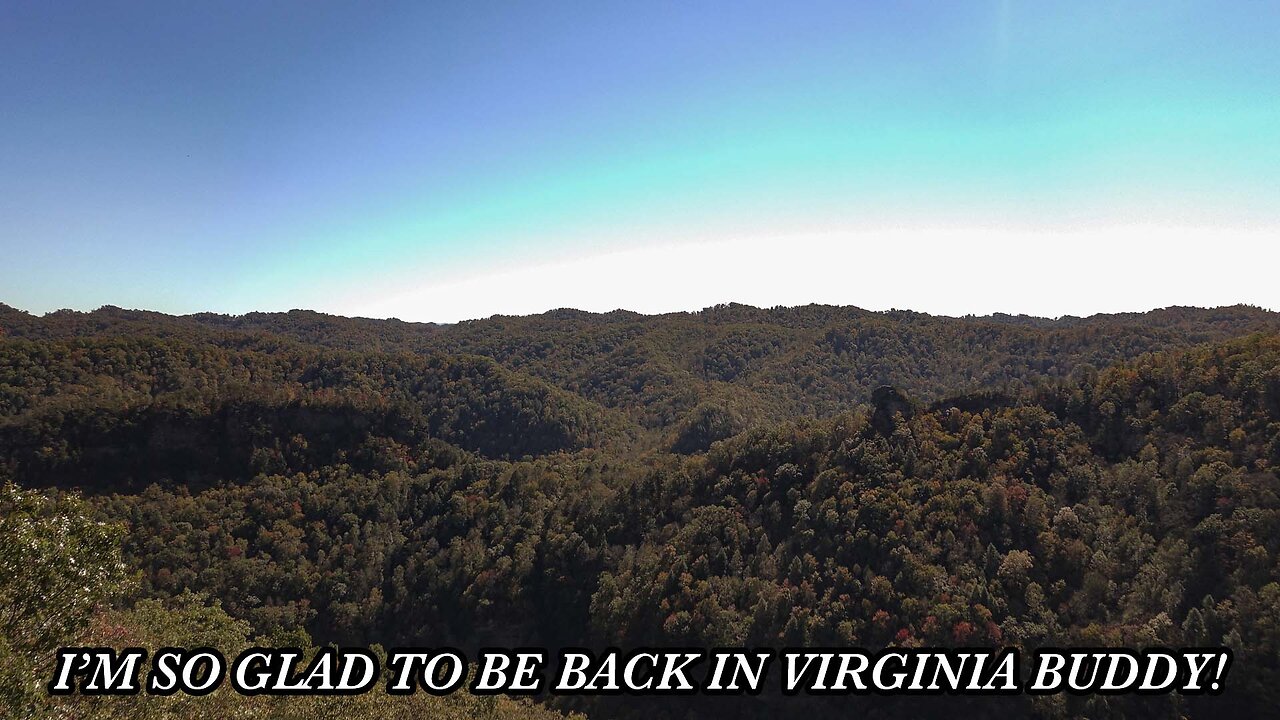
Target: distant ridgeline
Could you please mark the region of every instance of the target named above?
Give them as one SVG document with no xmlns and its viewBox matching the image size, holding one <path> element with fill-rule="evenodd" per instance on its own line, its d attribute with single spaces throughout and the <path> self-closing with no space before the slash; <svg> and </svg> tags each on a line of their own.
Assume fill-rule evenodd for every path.
<svg viewBox="0 0 1280 720">
<path fill-rule="evenodd" d="M 37 317 L 0 305 L 0 473 L 25 488 L 82 490 L 95 517 L 124 525 L 123 558 L 142 578 L 113 596 L 123 604 L 196 591 L 262 638 L 305 632 L 318 643 L 440 646 L 909 646 L 1230 646 L 1236 653 L 1226 696 L 1213 699 L 1213 709 L 1265 714 L 1280 703 L 1280 315 L 1247 306 L 1049 320 L 1011 316 L 954 318 L 820 306 L 765 310 L 735 305 L 664 316 L 567 311 L 438 325 L 342 318 L 311 313 L 171 316 L 110 308 Z M 869 716 L 994 715 L 1202 717 L 1206 698 L 1062 697 L 857 699 Z M 766 695 L 756 698 L 578 699 L 576 707 L 598 717 L 773 716 L 847 711 L 848 700 Z"/>
<path fill-rule="evenodd" d="M 1094 370 L 1141 355 L 1280 330 L 1280 314 L 1246 306 L 1215 309 L 1175 308 L 1143 313 L 1049 320 L 1024 316 L 945 318 L 903 311 L 876 313 L 850 307 L 815 306 L 763 309 L 739 305 L 716 306 L 700 312 L 650 316 L 623 311 L 601 314 L 562 309 L 531 317 L 497 317 L 448 325 L 348 318 L 305 312 L 175 316 L 108 307 L 89 313 L 61 311 L 38 318 L 0 304 L 0 337 L 56 342 L 38 346 L 68 364 L 72 378 L 41 387 L 40 394 L 52 398 L 96 388 L 71 387 L 83 378 L 130 395 L 143 387 L 148 398 L 174 391 L 226 397 L 248 383 L 307 392 L 398 398 L 441 381 L 441 374 L 471 374 L 470 389 L 507 396 L 498 385 L 517 386 L 522 393 L 553 393 L 552 387 L 587 401 L 576 405 L 564 394 L 545 404 L 547 414 L 596 412 L 594 421 L 581 418 L 569 437 L 530 439 L 451 440 L 454 444 L 492 456 L 536 454 L 601 440 L 604 426 L 650 441 L 662 440 L 683 451 L 705 451 L 710 443 L 753 425 L 800 417 L 829 417 L 867 402 L 874 388 L 887 384 L 925 402 L 983 389 L 1014 389 L 1072 376 L 1089 377 Z M 129 371 L 100 359 L 114 347 L 126 364 L 139 352 L 157 358 Z M 0 411 L 9 415 L 34 408 L 11 404 Z M 496 362 L 496 367 L 464 356 L 481 356 Z M 0 403 L 20 403 L 6 392 Z M 423 412 L 441 413 L 438 401 Z M 443 402 L 451 409 L 467 403 Z"/>
</svg>

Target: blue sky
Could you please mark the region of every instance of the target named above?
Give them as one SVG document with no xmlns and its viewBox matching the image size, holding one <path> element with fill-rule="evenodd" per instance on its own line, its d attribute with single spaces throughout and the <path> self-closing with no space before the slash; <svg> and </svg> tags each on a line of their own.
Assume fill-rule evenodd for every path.
<svg viewBox="0 0 1280 720">
<path fill-rule="evenodd" d="M 112 304 L 173 312 L 314 309 L 441 321 L 570 305 L 590 309 L 676 310 L 733 300 L 767 305 L 819 301 L 956 314 L 997 311 L 1053 314 L 1146 309 L 1164 304 L 1249 302 L 1280 309 L 1280 289 L 1261 270 L 1280 262 L 1280 72 L 1280 6 L 1272 2 L 723 2 L 325 3 L 15 2 L 0 7 L 0 301 L 37 312 Z M 938 279 L 959 274 L 1006 284 L 990 294 L 938 292 Z M 917 281 L 901 289 L 874 276 L 887 262 Z M 1069 267 L 1083 276 L 1053 284 L 1026 278 Z M 1090 246 L 1105 257 L 1081 259 Z"/>
</svg>

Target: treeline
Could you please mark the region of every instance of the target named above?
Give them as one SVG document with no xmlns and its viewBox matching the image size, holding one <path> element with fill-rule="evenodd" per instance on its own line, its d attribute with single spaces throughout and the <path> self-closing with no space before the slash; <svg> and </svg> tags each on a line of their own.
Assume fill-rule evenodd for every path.
<svg viewBox="0 0 1280 720">
<path fill-rule="evenodd" d="M 1213 309 L 1173 308 L 1144 313 L 1049 320 L 1019 316 L 947 318 L 903 311 L 875 313 L 851 307 L 819 306 L 765 309 L 727 304 L 698 312 L 648 316 L 622 311 L 598 314 L 563 309 L 530 317 L 495 317 L 449 325 L 335 317 L 306 311 L 228 316 L 203 314 L 179 317 L 107 307 L 91 313 L 60 311 L 40 318 L 0 305 L 0 332 L 11 338 L 65 340 L 74 338 L 159 337 L 217 344 L 266 338 L 361 353 L 485 356 L 514 372 L 543 381 L 607 408 L 617 409 L 644 431 L 686 448 L 707 445 L 696 433 L 680 441 L 672 429 L 696 425 L 709 409 L 730 421 L 721 432 L 803 416 L 829 417 L 865 400 L 876 386 L 890 384 L 924 400 L 934 400 L 977 388 L 1036 383 L 1041 378 L 1068 378 L 1074 372 L 1100 368 L 1150 352 L 1175 349 L 1262 332 L 1280 332 L 1280 314 L 1246 306 Z"/>
<path fill-rule="evenodd" d="M 0 443 L 7 473 L 24 485 L 91 490 L 86 511 L 128 529 L 118 540 L 123 563 L 141 573 L 114 614 L 201 592 L 246 636 L 281 637 L 302 633 L 315 642 L 395 645 L 782 646 L 1151 646 L 1228 645 L 1237 654 L 1224 697 L 1075 697 L 912 700 L 856 697 L 857 712 L 869 716 L 1202 717 L 1222 711 L 1266 715 L 1280 696 L 1280 333 L 1220 338 L 1274 323 L 1274 315 L 1246 308 L 1051 322 L 1020 318 L 944 319 L 821 308 L 770 311 L 730 307 L 672 318 L 564 313 L 422 329 L 423 356 L 389 340 L 378 350 L 337 349 L 248 327 L 208 335 L 209 319 L 166 318 L 150 336 L 135 316 L 93 331 L 35 333 L 26 329 L 0 342 Z M 818 716 L 849 712 L 851 699 L 781 698 L 768 693 L 758 698 L 613 698 L 568 703 L 597 717 Z M 846 354 L 853 369 L 845 384 L 799 380 L 806 356 L 837 368 Z M 697 366 L 711 356 L 718 380 L 698 379 Z"/>
<path fill-rule="evenodd" d="M 307 471 L 345 464 L 361 471 L 430 467 L 436 455 L 463 450 L 494 457 L 519 457 L 580 448 L 594 443 L 608 428 L 607 412 L 545 383 L 506 371 L 484 357 L 359 354 L 262 339 L 220 344 L 144 337 L 47 341 L 11 340 L 0 344 L 0 443 L 15 479 L 29 485 L 55 484 L 91 490 L 140 489 L 154 482 L 173 481 L 192 486 L 286 470 Z"/>
<path fill-rule="evenodd" d="M 315 651 L 303 630 L 264 636 L 256 634 L 249 623 L 229 616 L 214 598 L 186 592 L 164 599 L 136 600 L 135 577 L 121 557 L 119 544 L 123 526 L 99 522 L 84 503 L 73 496 L 52 497 L 8 484 L 0 485 L 0 718 L 66 718 L 70 720 L 104 720 L 118 718 L 183 718 L 189 720 L 222 720 L 230 718 L 273 720 L 429 718 L 516 720 L 564 720 L 564 716 L 529 703 L 501 697 L 481 698 L 462 693 L 441 697 L 420 693 L 406 697 L 374 692 L 353 697 L 241 696 L 224 685 L 208 696 L 159 695 L 51 697 L 44 689 L 54 673 L 54 655 L 59 646 L 140 647 L 153 651 L 162 647 L 217 648 L 229 659 L 251 646 L 299 647 L 309 656 Z M 144 678 L 151 668 L 147 662 L 138 674 Z"/>
</svg>

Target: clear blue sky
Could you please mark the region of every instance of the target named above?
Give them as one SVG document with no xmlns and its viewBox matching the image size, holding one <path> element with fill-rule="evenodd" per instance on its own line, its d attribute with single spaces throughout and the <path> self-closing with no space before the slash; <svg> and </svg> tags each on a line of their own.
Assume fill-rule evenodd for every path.
<svg viewBox="0 0 1280 720">
<path fill-rule="evenodd" d="M 1160 267 L 1178 286 L 1280 259 L 1280 2 L 958 0 L 954 2 L 423 2 L 0 2 L 0 302 L 39 312 L 113 304 L 174 312 L 314 309 L 441 320 L 570 304 L 586 308 L 674 309 L 690 303 L 834 301 L 873 307 L 895 304 L 937 312 L 1132 309 L 1172 302 L 1242 301 L 1280 307 L 1275 282 L 1224 282 L 1216 293 L 1170 292 L 1140 266 L 1142 254 L 1179 242 L 1183 263 Z M 976 273 L 995 266 L 1015 276 L 1054 266 L 1075 244 L 1124 245 L 1136 294 L 1085 303 L 1086 291 L 1046 305 L 1016 291 L 972 305 L 960 295 L 885 295 L 857 258 L 898 261 L 908 275 L 961 236 L 973 251 L 932 269 Z M 800 247 L 814 267 L 850 266 L 847 287 L 770 277 L 775 262 Z M 702 293 L 678 292 L 637 274 L 659 272 L 668 263 L 704 263 L 680 285 L 703 284 Z M 741 249 L 736 280 L 717 272 L 716 253 L 690 253 L 697 243 Z M 614 279 L 575 282 L 575 273 L 618 272 Z M 886 239 L 883 228 L 922 228 Z M 980 228 L 1000 236 L 987 246 Z"/>
</svg>

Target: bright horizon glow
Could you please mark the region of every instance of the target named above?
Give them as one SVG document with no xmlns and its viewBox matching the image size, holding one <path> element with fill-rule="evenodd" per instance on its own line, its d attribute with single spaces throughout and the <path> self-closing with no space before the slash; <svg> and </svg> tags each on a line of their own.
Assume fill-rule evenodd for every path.
<svg viewBox="0 0 1280 720">
<path fill-rule="evenodd" d="M 1123 226 L 1049 232 L 963 228 L 867 228 L 853 237 L 837 233 L 672 244 L 621 250 L 487 272 L 418 287 L 382 288 L 371 298 L 345 297 L 314 309 L 336 314 L 426 322 L 453 322 L 499 315 L 529 315 L 563 307 L 602 313 L 620 309 L 650 314 L 697 310 L 732 301 L 753 306 L 852 305 L 875 311 L 899 309 L 949 316 L 1009 313 L 1051 318 L 1149 310 L 1177 305 L 1212 307 L 1240 304 L 1240 287 L 1274 285 L 1274 267 L 1263 264 L 1237 265 L 1238 259 L 1275 238 L 1270 230 Z M 899 249 L 910 246 L 919 254 L 904 259 Z M 1151 256 L 1146 249 L 1159 242 L 1162 252 Z M 1034 246 L 1052 246 L 1053 252 L 1030 250 Z M 986 268 L 974 275 L 975 258 Z M 987 257 L 972 257 L 976 249 Z"/>
<path fill-rule="evenodd" d="M 157 0 L 5 4 L 0 16 L 0 302 L 38 313 L 113 305 L 174 313 L 276 311 L 292 309 L 440 322 L 555 309 L 675 311 L 734 301 L 763 306 L 822 303 L 956 315 L 1001 312 L 1053 316 L 1146 310 L 1169 305 L 1250 304 L 1280 310 L 1280 285 L 1263 272 L 1280 262 L 1280 4 L 1145 0 L 1104 4 L 978 0 L 881 4 L 836 0 L 640 3 L 391 2 L 374 9 L 291 0 L 194 6 Z"/>
</svg>

